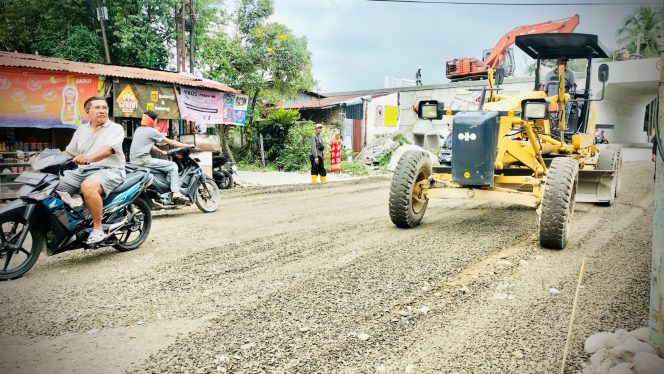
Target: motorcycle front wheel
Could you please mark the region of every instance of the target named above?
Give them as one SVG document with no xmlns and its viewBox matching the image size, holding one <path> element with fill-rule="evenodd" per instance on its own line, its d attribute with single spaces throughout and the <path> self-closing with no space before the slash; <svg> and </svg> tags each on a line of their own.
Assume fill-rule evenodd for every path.
<svg viewBox="0 0 664 374">
<path fill-rule="evenodd" d="M 139 248 L 147 238 L 151 227 L 151 211 L 149 205 L 143 200 L 139 198 L 133 201 L 131 205 L 127 206 L 127 214 L 131 217 L 124 227 L 113 234 L 117 238 L 117 243 L 112 246 L 119 251 L 129 251 Z"/>
<path fill-rule="evenodd" d="M 206 213 L 211 213 L 217 210 L 219 205 L 220 195 L 219 190 L 214 180 L 210 177 L 205 176 L 203 182 L 199 184 L 196 194 L 195 199 L 196 204 L 200 210 Z"/>
<path fill-rule="evenodd" d="M 44 234 L 34 226 L 30 226 L 22 242 L 19 242 L 26 227 L 25 219 L 19 215 L 10 214 L 0 217 L 0 280 L 6 280 L 18 278 L 30 270 L 35 263 L 46 244 Z M 18 249 L 13 249 L 10 247 L 18 247 Z"/>
</svg>

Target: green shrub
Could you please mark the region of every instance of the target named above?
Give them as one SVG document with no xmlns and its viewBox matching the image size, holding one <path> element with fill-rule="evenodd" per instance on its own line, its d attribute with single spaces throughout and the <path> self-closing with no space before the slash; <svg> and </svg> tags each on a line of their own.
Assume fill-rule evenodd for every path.
<svg viewBox="0 0 664 374">
<path fill-rule="evenodd" d="M 238 169 L 244 171 L 253 171 L 262 172 L 277 171 L 276 167 L 272 166 L 273 165 L 267 164 L 264 168 L 259 161 L 249 163 L 245 161 L 239 161 L 237 164 Z"/>
<path fill-rule="evenodd" d="M 287 140 L 279 155 L 275 161 L 277 168 L 284 171 L 301 171 L 310 164 L 310 138 L 314 131 L 314 124 L 310 122 L 302 124 L 293 125 L 288 132 Z"/>
<path fill-rule="evenodd" d="M 359 176 L 362 175 L 368 175 L 369 171 L 368 167 L 363 163 L 349 162 L 342 162 L 341 167 L 341 171 L 346 174 Z"/>
<path fill-rule="evenodd" d="M 410 142 L 405 137 L 402 133 L 397 133 L 393 136 L 393 140 L 401 145 L 410 144 Z"/>
</svg>

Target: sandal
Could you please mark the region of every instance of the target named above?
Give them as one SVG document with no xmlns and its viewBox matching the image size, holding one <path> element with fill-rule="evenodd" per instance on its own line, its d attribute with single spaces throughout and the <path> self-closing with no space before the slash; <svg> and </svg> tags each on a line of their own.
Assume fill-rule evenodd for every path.
<svg viewBox="0 0 664 374">
<path fill-rule="evenodd" d="M 94 244 L 98 243 L 102 241 L 107 237 L 105 233 L 101 230 L 95 230 L 93 229 L 88 237 L 86 241 L 87 244 Z"/>
</svg>

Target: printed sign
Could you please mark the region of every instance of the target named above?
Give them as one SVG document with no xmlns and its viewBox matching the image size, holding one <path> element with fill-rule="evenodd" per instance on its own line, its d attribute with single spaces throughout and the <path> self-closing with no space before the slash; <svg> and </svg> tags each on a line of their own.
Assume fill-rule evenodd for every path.
<svg viewBox="0 0 664 374">
<path fill-rule="evenodd" d="M 113 116 L 118 117 L 141 118 L 144 112 L 149 110 L 156 112 L 159 119 L 180 119 L 180 114 L 174 88 L 170 86 L 143 84 L 133 82 L 117 81 L 113 83 L 114 100 L 113 101 Z"/>
<path fill-rule="evenodd" d="M 384 122 L 384 109 L 382 105 L 376 105 L 375 110 L 375 126 L 383 126 Z"/>
<path fill-rule="evenodd" d="M 69 128 L 74 128 L 87 120 L 84 114 L 83 105 L 86 99 L 97 94 L 98 76 L 68 73 L 52 72 L 34 69 L 21 69 L 0 67 L 0 121 L 0 127 Z"/>
<path fill-rule="evenodd" d="M 384 110 L 384 126 L 387 127 L 395 127 L 397 126 L 398 114 L 398 106 L 394 105 L 385 105 Z"/>
<path fill-rule="evenodd" d="M 246 113 L 248 104 L 248 100 L 247 96 L 214 91 L 203 90 L 180 86 L 176 86 L 175 89 L 180 110 L 183 119 L 194 121 L 198 124 L 231 124 L 243 126 L 246 124 Z"/>
</svg>

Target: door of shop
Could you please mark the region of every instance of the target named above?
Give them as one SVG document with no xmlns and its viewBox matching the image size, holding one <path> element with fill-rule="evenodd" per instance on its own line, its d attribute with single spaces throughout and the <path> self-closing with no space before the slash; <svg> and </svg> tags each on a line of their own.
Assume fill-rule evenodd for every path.
<svg viewBox="0 0 664 374">
<path fill-rule="evenodd" d="M 359 119 L 353 119 L 353 123 L 352 148 L 354 152 L 360 152 L 362 149 L 362 126 L 361 128 L 362 121 Z"/>
</svg>

